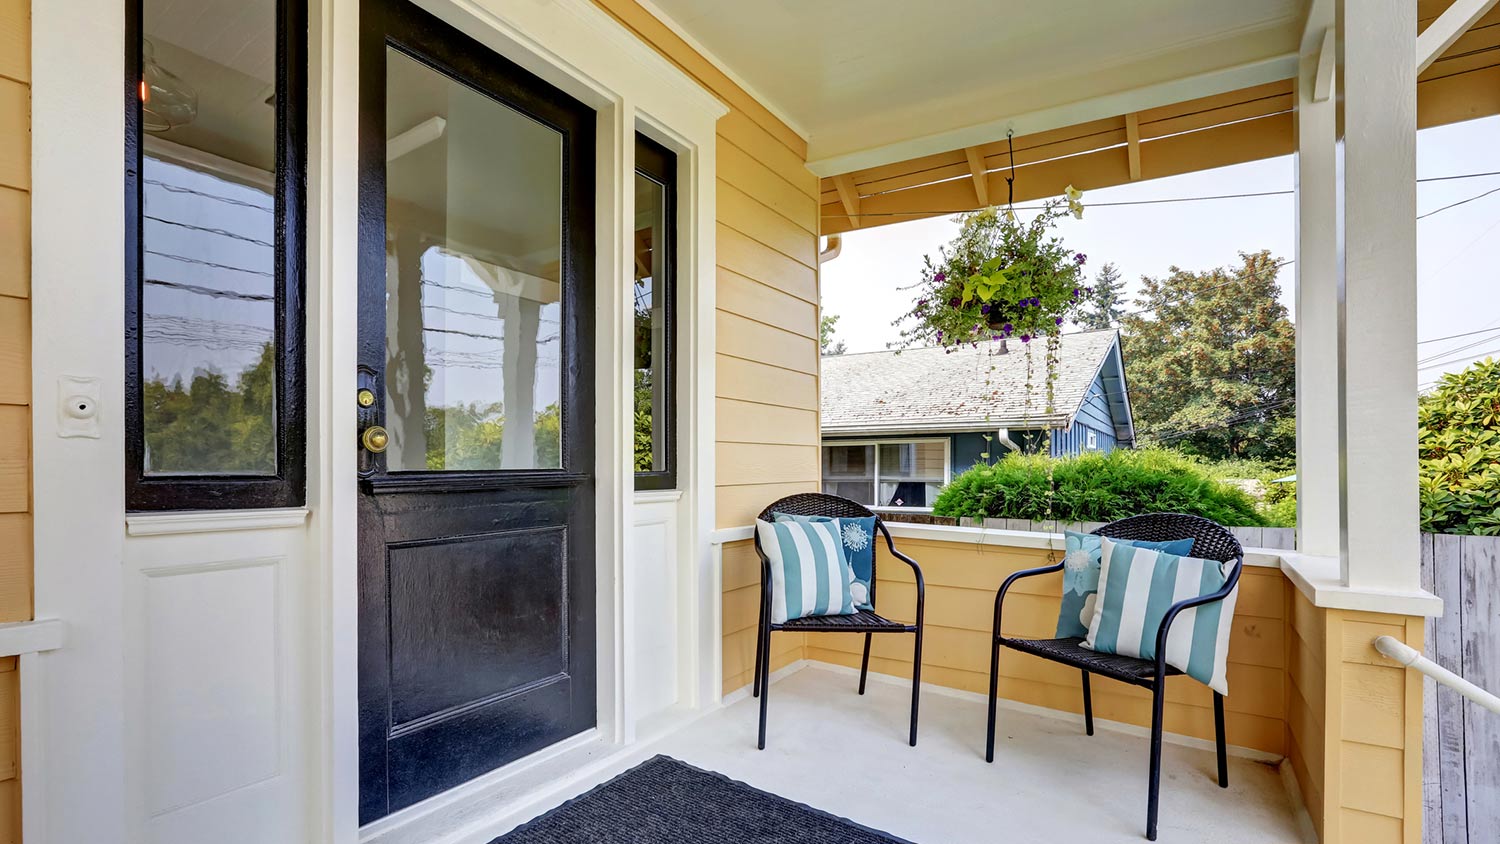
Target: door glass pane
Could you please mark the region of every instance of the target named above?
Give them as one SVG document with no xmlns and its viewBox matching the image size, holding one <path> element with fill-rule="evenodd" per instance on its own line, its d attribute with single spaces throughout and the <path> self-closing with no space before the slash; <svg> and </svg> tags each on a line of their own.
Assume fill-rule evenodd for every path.
<svg viewBox="0 0 1500 844">
<path fill-rule="evenodd" d="M 556 131 L 396 51 L 388 49 L 387 154 L 386 426 L 390 434 L 387 461 L 389 471 L 546 469 L 562 467 L 561 346 L 562 136 Z"/>
<path fill-rule="evenodd" d="M 222 9 L 228 17 L 210 27 L 169 0 L 146 0 L 143 4 L 142 93 L 142 391 L 145 450 L 144 470 L 148 475 L 276 473 L 276 357 L 275 100 L 276 39 L 276 0 L 250 0 Z"/>
<path fill-rule="evenodd" d="M 666 186 L 638 172 L 635 177 L 636 209 L 634 307 L 634 442 L 635 470 L 639 472 L 662 471 L 667 469 L 665 418 L 666 383 L 666 327 L 665 297 L 656 280 L 665 278 L 666 251 L 663 247 L 666 221 Z"/>
<path fill-rule="evenodd" d="M 880 506 L 930 507 L 944 483 L 946 474 L 944 442 L 932 442 L 879 444 Z"/>
<path fill-rule="evenodd" d="M 869 445 L 831 445 L 823 447 L 823 491 L 828 494 L 838 495 L 863 504 L 874 504 L 875 482 L 874 447 Z"/>
</svg>

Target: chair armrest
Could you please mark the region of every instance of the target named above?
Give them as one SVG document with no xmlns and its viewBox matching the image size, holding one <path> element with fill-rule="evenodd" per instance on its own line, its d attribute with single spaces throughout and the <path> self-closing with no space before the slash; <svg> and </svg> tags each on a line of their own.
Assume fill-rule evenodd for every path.
<svg viewBox="0 0 1500 844">
<path fill-rule="evenodd" d="M 923 622 L 925 599 L 925 582 L 922 570 L 917 562 L 897 549 L 892 536 L 882 520 L 878 520 L 876 524 L 886 541 L 889 553 L 897 559 L 908 565 L 912 570 L 916 585 L 916 625 L 920 628 Z"/>
<path fill-rule="evenodd" d="M 999 638 L 1001 634 L 1001 625 L 1003 601 L 1008 591 L 1015 582 L 1023 578 L 1047 574 L 1061 570 L 1064 566 L 1064 561 L 1046 566 L 1020 570 L 1009 575 L 1002 583 L 996 594 L 995 601 L 993 629 L 994 637 Z"/>
<path fill-rule="evenodd" d="M 1237 585 L 1243 565 L 1243 557 L 1235 558 L 1235 564 L 1224 586 L 1210 594 L 1187 599 L 1171 605 L 1164 616 L 1157 633 L 1155 658 L 1158 679 L 1165 675 L 1165 650 L 1170 627 L 1179 613 L 1190 608 L 1221 601 L 1229 595 Z"/>
</svg>

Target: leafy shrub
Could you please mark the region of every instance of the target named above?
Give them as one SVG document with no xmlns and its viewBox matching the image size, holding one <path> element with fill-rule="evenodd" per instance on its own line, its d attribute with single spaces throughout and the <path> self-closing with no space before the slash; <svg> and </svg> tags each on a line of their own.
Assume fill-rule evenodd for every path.
<svg viewBox="0 0 1500 844">
<path fill-rule="evenodd" d="M 955 478 L 936 498 L 933 513 L 939 516 L 1047 520 L 1049 491 L 1053 486 L 1050 518 L 1063 522 L 1088 521 L 1105 522 L 1148 512 L 1177 512 L 1198 515 L 1226 525 L 1261 526 L 1267 521 L 1257 510 L 1254 499 L 1242 490 L 1215 478 L 1203 465 L 1172 451 L 1153 449 L 1118 449 L 1107 454 L 1093 453 L 1058 459 L 1035 455 L 1012 455 L 992 466 L 978 465 Z M 1054 482 L 1049 485 L 1047 471 L 1050 463 Z"/>
<path fill-rule="evenodd" d="M 1419 402 L 1419 435 L 1421 526 L 1425 532 L 1488 535 L 1500 535 L 1500 361 L 1488 358 L 1460 372 L 1443 375 L 1435 389 Z"/>
</svg>

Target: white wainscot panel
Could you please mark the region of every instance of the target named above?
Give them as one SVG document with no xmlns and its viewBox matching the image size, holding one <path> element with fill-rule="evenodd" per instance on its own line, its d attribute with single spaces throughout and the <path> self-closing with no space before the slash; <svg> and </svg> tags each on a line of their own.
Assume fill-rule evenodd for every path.
<svg viewBox="0 0 1500 844">
<path fill-rule="evenodd" d="M 279 600 L 277 583 L 281 559 L 264 559 L 199 568 L 146 571 L 146 705 L 149 764 L 148 811 L 155 817 L 273 778 L 280 772 L 279 677 L 277 636 Z"/>
<path fill-rule="evenodd" d="M 129 631 L 130 694 L 127 715 L 135 778 L 131 789 L 141 841 L 151 844 L 264 844 L 304 840 L 306 832 L 304 698 L 297 644 L 302 590 L 297 580 L 301 530 L 267 530 L 139 538 L 127 541 L 127 560 L 134 569 Z"/>
<path fill-rule="evenodd" d="M 635 562 L 633 592 L 636 598 L 636 626 L 634 638 L 635 712 L 642 720 L 675 705 L 680 699 L 680 662 L 682 656 L 679 583 L 677 564 L 678 525 L 676 503 L 637 504 L 632 539 Z"/>
</svg>

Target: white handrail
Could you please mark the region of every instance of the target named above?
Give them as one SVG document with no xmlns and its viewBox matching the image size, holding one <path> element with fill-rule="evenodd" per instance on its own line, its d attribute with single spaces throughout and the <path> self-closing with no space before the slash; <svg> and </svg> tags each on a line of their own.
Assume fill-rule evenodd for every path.
<svg viewBox="0 0 1500 844">
<path fill-rule="evenodd" d="M 1431 677 L 1439 683 L 1454 689 L 1466 698 L 1493 712 L 1500 713 L 1500 698 L 1432 661 L 1411 647 L 1388 635 L 1384 635 L 1375 639 L 1373 645 L 1382 655 Z"/>
</svg>

